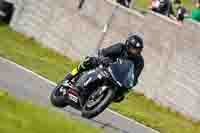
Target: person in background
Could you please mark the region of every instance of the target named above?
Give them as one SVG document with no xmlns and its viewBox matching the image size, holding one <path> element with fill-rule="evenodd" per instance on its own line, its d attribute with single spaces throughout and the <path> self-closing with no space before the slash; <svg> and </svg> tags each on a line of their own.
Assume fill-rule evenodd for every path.
<svg viewBox="0 0 200 133">
<path fill-rule="evenodd" d="M 174 15 L 173 7 L 172 6 L 172 2 L 169 0 L 152 0 L 150 8 L 152 11 L 159 13 L 166 16 L 170 17 L 170 15 Z"/>
<path fill-rule="evenodd" d="M 183 23 L 185 17 L 185 13 L 187 12 L 186 8 L 182 5 L 181 0 L 174 0 L 174 5 L 176 12 L 176 13 L 175 17 L 178 23 L 179 26 L 180 24 L 180 27 Z"/>
<path fill-rule="evenodd" d="M 153 11 L 158 12 L 159 12 L 159 8 L 160 2 L 159 0 L 151 0 L 151 4 L 149 8 L 150 9 Z"/>
<path fill-rule="evenodd" d="M 5 0 L 0 0 L 0 21 L 2 22 L 6 22 L 4 23 L 9 24 L 10 22 L 15 9 L 14 4 L 11 3 Z"/>
<path fill-rule="evenodd" d="M 116 2 L 128 8 L 129 8 L 132 0 L 116 0 Z"/>
<path fill-rule="evenodd" d="M 185 17 L 193 20 L 194 20 L 198 22 L 200 22 L 200 0 L 197 0 L 196 3 L 196 8 L 193 9 L 191 15 L 192 16 Z"/>
</svg>

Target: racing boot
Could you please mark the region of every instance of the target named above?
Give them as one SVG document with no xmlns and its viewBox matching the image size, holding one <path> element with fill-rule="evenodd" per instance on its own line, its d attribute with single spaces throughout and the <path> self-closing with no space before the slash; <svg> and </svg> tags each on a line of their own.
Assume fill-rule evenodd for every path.
<svg viewBox="0 0 200 133">
<path fill-rule="evenodd" d="M 113 102 L 118 103 L 119 103 L 124 100 L 125 96 L 121 95 L 123 96 L 118 96 L 113 99 Z"/>
<path fill-rule="evenodd" d="M 68 83 L 71 83 L 71 79 L 72 80 L 74 76 L 70 73 L 68 73 L 65 77 L 63 81 L 62 80 L 62 85 L 66 87 L 70 84 Z"/>
<path fill-rule="evenodd" d="M 72 80 L 74 76 L 70 73 L 69 73 L 65 76 L 64 80 L 67 81 L 65 80 L 70 81 Z"/>
</svg>

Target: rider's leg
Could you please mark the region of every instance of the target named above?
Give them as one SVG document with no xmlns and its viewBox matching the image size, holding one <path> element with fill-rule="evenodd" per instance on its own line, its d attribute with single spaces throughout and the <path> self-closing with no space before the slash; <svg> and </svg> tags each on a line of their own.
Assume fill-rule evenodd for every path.
<svg viewBox="0 0 200 133">
<path fill-rule="evenodd" d="M 85 71 L 86 69 L 87 71 L 87 67 L 83 64 L 85 63 L 83 62 L 81 63 L 76 67 L 69 73 L 65 76 L 64 80 L 66 80 L 70 81 L 79 74 Z"/>
<path fill-rule="evenodd" d="M 65 76 L 64 80 L 66 80 L 70 81 L 80 73 L 79 69 L 77 67 L 75 68 Z"/>
<path fill-rule="evenodd" d="M 81 73 L 85 71 L 93 68 L 97 65 L 96 62 L 95 60 L 94 62 L 94 58 L 87 58 L 82 62 L 77 66 L 77 67 L 72 70 L 72 72 L 68 73 L 65 78 L 65 80 L 71 81 L 74 77 Z"/>
</svg>

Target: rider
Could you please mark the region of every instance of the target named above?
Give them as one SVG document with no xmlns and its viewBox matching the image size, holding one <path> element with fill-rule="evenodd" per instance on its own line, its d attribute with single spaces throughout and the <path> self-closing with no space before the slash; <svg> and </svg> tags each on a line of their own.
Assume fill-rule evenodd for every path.
<svg viewBox="0 0 200 133">
<path fill-rule="evenodd" d="M 106 48 L 101 49 L 97 50 L 99 51 L 100 58 L 92 57 L 86 57 L 86 58 L 83 62 L 78 65 L 78 67 L 74 68 L 71 73 L 68 73 L 65 78 L 65 80 L 71 81 L 73 78 L 84 71 L 94 68 L 97 66 L 98 66 L 99 62 L 103 63 L 104 64 L 109 63 L 111 60 L 114 61 L 118 58 L 130 59 L 134 63 L 135 67 L 135 69 L 134 73 L 136 78 L 135 77 L 134 85 L 136 85 L 138 81 L 138 78 L 142 71 L 144 66 L 144 60 L 142 55 L 141 54 L 141 53 L 143 49 L 143 41 L 142 36 L 138 33 L 134 33 L 130 35 L 129 36 L 125 42 L 126 43 L 118 43 Z M 117 102 L 123 101 L 124 97 L 125 96 L 121 96 L 114 101 Z"/>
</svg>

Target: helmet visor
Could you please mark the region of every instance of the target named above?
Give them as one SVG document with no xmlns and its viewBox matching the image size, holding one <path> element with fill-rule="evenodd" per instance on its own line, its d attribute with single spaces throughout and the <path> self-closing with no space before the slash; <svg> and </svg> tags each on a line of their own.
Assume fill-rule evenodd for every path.
<svg viewBox="0 0 200 133">
<path fill-rule="evenodd" d="M 142 52 L 142 48 L 129 48 L 129 53 L 133 55 L 136 55 L 141 53 Z"/>
</svg>

